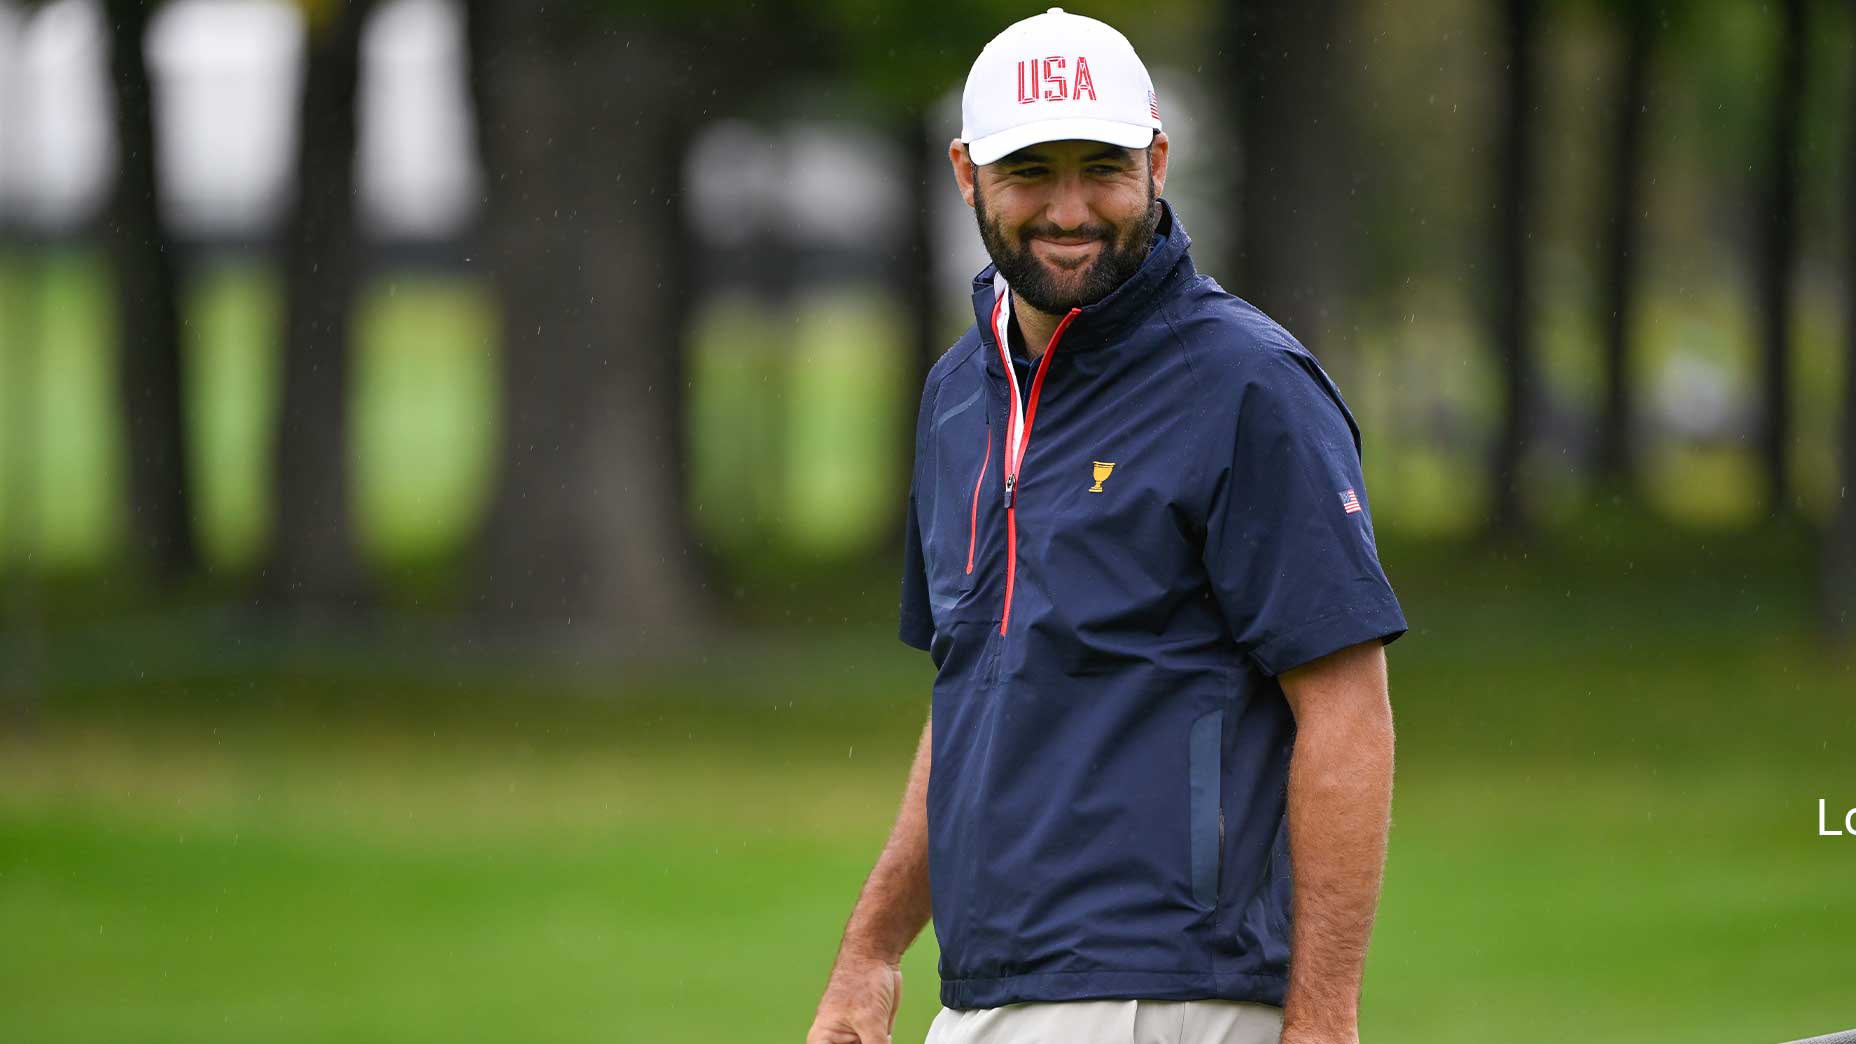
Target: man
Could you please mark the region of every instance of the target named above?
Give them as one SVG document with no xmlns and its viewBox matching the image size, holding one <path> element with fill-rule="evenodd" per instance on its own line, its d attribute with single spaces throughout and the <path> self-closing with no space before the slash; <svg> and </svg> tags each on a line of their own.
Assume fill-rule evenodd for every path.
<svg viewBox="0 0 1856 1044">
<path fill-rule="evenodd" d="M 1377 560 L 1351 415 L 1316 360 L 1280 326 L 1194 270 L 1182 225 L 1163 198 L 1169 146 L 1147 72 L 1125 38 L 1104 23 L 1054 10 L 1010 26 L 981 53 L 968 79 L 951 164 L 994 263 L 974 281 L 975 325 L 931 370 L 918 417 L 901 614 L 902 640 L 929 651 L 938 670 L 931 710 L 895 828 L 854 909 L 808 1044 L 888 1044 L 897 1013 L 900 956 L 932 914 L 940 946 L 941 1002 L 931 1044 L 1354 1043 L 1358 995 L 1386 846 L 1393 742 L 1382 647 L 1407 626 Z"/>
</svg>

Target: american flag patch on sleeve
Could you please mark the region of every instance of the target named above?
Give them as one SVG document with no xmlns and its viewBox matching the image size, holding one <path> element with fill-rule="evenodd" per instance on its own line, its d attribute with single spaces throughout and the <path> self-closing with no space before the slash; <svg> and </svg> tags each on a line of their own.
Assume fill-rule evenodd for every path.
<svg viewBox="0 0 1856 1044">
<path fill-rule="evenodd" d="M 1363 510 L 1355 490 L 1349 488 L 1339 492 L 1339 497 L 1345 513 L 1357 513 Z"/>
</svg>

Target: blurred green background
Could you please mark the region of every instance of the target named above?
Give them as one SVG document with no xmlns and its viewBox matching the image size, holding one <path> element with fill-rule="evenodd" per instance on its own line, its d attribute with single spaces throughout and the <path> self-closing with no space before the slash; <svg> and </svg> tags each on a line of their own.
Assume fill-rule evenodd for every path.
<svg viewBox="0 0 1856 1044">
<path fill-rule="evenodd" d="M 926 712 L 932 665 L 894 640 L 901 503 L 920 375 L 960 330 L 977 241 L 941 167 L 952 91 L 982 42 L 1023 10 L 978 0 L 920 14 L 843 4 L 770 12 L 744 5 L 395 3 L 0 4 L 0 938 L 0 1041 L 423 1040 L 800 1041 L 852 902 L 885 837 Z M 1362 1039 L 1379 1044 L 1484 1040 L 1774 1042 L 1856 1025 L 1856 838 L 1817 836 L 1817 805 L 1856 807 L 1851 357 L 1856 16 L 1838 3 L 1319 3 L 1087 8 L 1130 32 L 1162 79 L 1182 213 L 1201 267 L 1290 323 L 1336 377 L 1361 423 L 1379 547 L 1413 630 L 1389 651 L 1400 744 L 1392 851 L 1367 977 Z M 136 72 L 110 64 L 109 39 L 151 40 L 142 89 L 183 110 L 186 19 L 274 13 L 299 52 L 266 82 L 303 131 L 275 176 L 306 188 L 245 225 L 190 224 L 184 158 L 159 167 L 166 204 L 105 157 L 91 202 L 48 219 L 52 113 L 44 54 L 84 54 L 107 88 L 134 93 Z M 460 149 L 475 173 L 450 224 L 414 229 L 379 184 L 408 161 L 340 122 L 340 75 L 361 76 L 361 113 L 391 107 L 421 44 L 451 57 L 436 96 L 473 98 Z M 1634 38 L 1645 43 L 1630 275 L 1613 310 L 1617 133 Z M 908 955 L 898 1041 L 920 1040 L 937 1008 L 932 931 Z M 152 356 L 171 361 L 180 465 L 161 464 L 139 369 Z M 1630 467 L 1606 465 L 1603 408 L 1613 343 L 1624 360 Z M 1526 360 L 1518 464 L 1499 462 L 1513 344 Z M 166 334 L 138 274 L 171 264 L 175 313 Z M 1505 112 L 1508 47 L 1530 53 L 1531 102 Z M 1517 122 L 1532 142 L 1519 187 L 1499 175 Z M 145 473 L 186 480 L 180 507 L 134 492 Z M 166 128 L 158 139 L 210 166 L 212 142 Z M 1774 343 L 1786 421 L 1771 460 Z M 174 510 L 194 546 L 150 539 Z M 60 52 L 34 33 L 89 42 Z"/>
<path fill-rule="evenodd" d="M 599 1039 L 701 1041 L 800 1039 L 850 903 L 885 834 L 923 717 L 932 667 L 893 638 L 894 579 L 884 563 L 824 577 L 803 570 L 747 588 L 732 628 L 692 652 L 598 666 L 517 666 L 418 617 L 372 634 L 283 638 L 206 594 L 163 603 L 81 578 L 46 585 L 37 642 L 46 684 L 39 720 L 0 747 L 0 924 L 6 924 L 4 1037 L 21 1040 Z M 1519 547 L 1485 546 L 1423 534 L 1421 495 L 1376 474 L 1383 557 L 1415 628 L 1391 653 L 1401 758 L 1393 848 L 1365 1006 L 1367 1040 L 1780 1040 L 1849 1020 L 1850 850 L 1815 834 L 1816 798 L 1854 801 L 1846 741 L 1856 727 L 1856 658 L 1815 637 L 1807 529 L 1681 528 L 1635 511 L 1593 509 Z M 467 284 L 415 280 L 373 288 L 362 311 L 357 411 L 360 528 L 372 557 L 404 568 L 457 551 L 459 527 L 481 504 L 491 416 L 483 297 Z M 201 388 L 203 533 L 226 569 L 249 560 L 263 527 L 261 415 L 274 376 L 260 348 L 276 297 L 258 273 L 215 272 L 197 292 L 199 353 L 217 360 Z M 51 562 L 76 564 L 108 554 L 123 516 L 112 490 L 106 347 L 97 302 L 55 310 L 71 319 L 44 382 L 39 547 Z M 936 991 L 931 931 L 908 958 L 900 1040 L 925 1033 Z M 815 341 L 819 370 L 789 378 L 817 401 L 858 397 L 832 385 L 856 346 Z M 96 266 L 61 258 L 42 293 L 95 296 Z M 751 444 L 726 406 L 707 403 L 696 443 Z M 723 315 L 699 359 L 742 350 Z M 810 419 L 863 427 L 881 444 L 880 417 Z"/>
<path fill-rule="evenodd" d="M 434 670 L 426 635 L 388 633 L 339 655 L 254 648 L 252 637 L 215 619 L 72 630 L 47 644 L 61 677 L 37 734 L 7 743 L 0 761 L 0 920 L 7 925 L 5 1035 L 15 1040 L 465 1040 L 800 1040 L 850 902 L 883 840 L 924 711 L 929 665 L 889 638 L 887 583 L 781 603 L 797 616 L 673 662 L 633 662 L 617 677 L 507 669 L 469 656 Z M 1797 541 L 1715 539 L 1699 559 L 1625 523 L 1567 534 L 1529 556 L 1383 548 L 1415 629 L 1391 654 L 1401 754 L 1389 871 L 1367 979 L 1363 1040 L 1786 1040 L 1849 1021 L 1850 842 L 1814 836 L 1817 797 L 1846 800 L 1855 663 L 1806 637 L 1807 608 L 1796 584 L 1774 579 L 1801 566 Z M 931 932 L 909 954 L 899 1039 L 919 1039 L 937 1008 Z"/>
</svg>

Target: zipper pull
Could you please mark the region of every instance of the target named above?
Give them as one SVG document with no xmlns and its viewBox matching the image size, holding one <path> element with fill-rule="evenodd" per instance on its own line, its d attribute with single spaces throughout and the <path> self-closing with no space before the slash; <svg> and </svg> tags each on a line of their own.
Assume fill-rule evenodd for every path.
<svg viewBox="0 0 1856 1044">
<path fill-rule="evenodd" d="M 1015 498 L 1016 474 L 1010 474 L 1006 476 L 1004 483 L 1004 497 L 1005 507 L 1009 509 L 1013 507 Z"/>
</svg>

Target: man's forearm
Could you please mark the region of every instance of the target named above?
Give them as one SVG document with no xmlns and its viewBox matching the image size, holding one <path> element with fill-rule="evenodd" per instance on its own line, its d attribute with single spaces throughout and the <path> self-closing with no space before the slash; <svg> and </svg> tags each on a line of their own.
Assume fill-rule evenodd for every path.
<svg viewBox="0 0 1856 1044">
<path fill-rule="evenodd" d="M 880 959 L 892 963 L 897 962 L 931 917 L 926 806 L 932 747 L 931 724 L 923 730 L 897 818 L 888 840 L 860 894 L 849 921 L 840 950 L 840 961 L 849 956 Z"/>
<path fill-rule="evenodd" d="M 1284 1040 L 1356 1041 L 1358 1006 L 1364 962 L 1381 886 L 1388 833 L 1394 756 L 1393 726 L 1384 683 L 1383 654 L 1374 649 L 1347 669 L 1318 680 L 1315 693 L 1303 692 L 1288 785 L 1288 811 L 1294 893 L 1290 983 L 1285 1008 Z"/>
</svg>

